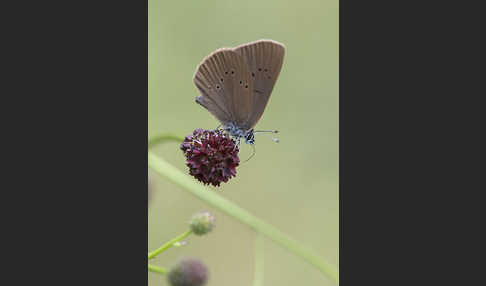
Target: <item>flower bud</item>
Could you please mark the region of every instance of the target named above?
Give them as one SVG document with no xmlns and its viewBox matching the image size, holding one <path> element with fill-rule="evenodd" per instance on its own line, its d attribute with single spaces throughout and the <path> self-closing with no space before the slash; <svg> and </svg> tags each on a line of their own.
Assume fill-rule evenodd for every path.
<svg viewBox="0 0 486 286">
<path fill-rule="evenodd" d="M 191 220 L 190 224 L 190 228 L 192 232 L 196 235 L 204 235 L 210 232 L 214 227 L 214 225 L 215 217 L 208 212 L 204 211 L 206 212 L 201 212 L 194 215 Z"/>
<path fill-rule="evenodd" d="M 208 271 L 205 265 L 198 259 L 187 258 L 178 262 L 169 272 L 167 276 L 170 286 L 200 286 L 204 285 L 207 281 L 209 276 Z"/>
</svg>

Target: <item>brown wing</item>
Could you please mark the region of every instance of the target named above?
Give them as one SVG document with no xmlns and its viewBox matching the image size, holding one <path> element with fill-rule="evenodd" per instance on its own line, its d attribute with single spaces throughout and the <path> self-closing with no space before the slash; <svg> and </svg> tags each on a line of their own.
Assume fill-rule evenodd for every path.
<svg viewBox="0 0 486 286">
<path fill-rule="evenodd" d="M 204 107 L 211 113 L 224 125 L 229 122 L 233 122 L 238 126 L 242 126 L 247 120 L 251 107 L 252 84 L 250 75 L 247 64 L 244 59 L 240 55 L 229 48 L 223 48 L 215 51 L 205 58 L 197 68 L 194 77 L 194 82 L 201 94 L 195 100 Z"/>
<path fill-rule="evenodd" d="M 254 127 L 261 117 L 267 104 L 282 67 L 285 50 L 285 48 L 282 44 L 272 40 L 259 40 L 259 41 L 248 43 L 234 48 L 234 51 L 243 56 L 248 64 L 253 81 L 253 93 L 251 107 L 251 111 L 244 127 L 248 130 Z"/>
</svg>

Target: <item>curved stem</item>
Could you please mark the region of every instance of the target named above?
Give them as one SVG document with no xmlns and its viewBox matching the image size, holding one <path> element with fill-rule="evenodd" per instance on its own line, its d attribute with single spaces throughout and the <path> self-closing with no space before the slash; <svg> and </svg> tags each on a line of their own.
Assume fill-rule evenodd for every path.
<svg viewBox="0 0 486 286">
<path fill-rule="evenodd" d="M 237 205 L 220 196 L 207 187 L 197 182 L 192 178 L 170 164 L 161 158 L 149 151 L 148 154 L 148 166 L 161 175 L 178 185 L 198 198 L 215 207 L 230 216 L 247 225 L 259 233 L 264 235 L 285 249 L 291 252 L 319 270 L 326 276 L 337 284 L 339 279 L 337 269 L 332 265 L 317 255 L 312 250 L 305 247 L 300 243 L 292 239 L 273 226 L 256 217 Z"/>
<path fill-rule="evenodd" d="M 168 270 L 162 267 L 157 266 L 149 264 L 148 265 L 148 270 L 152 272 L 156 272 L 158 273 L 165 274 L 169 271 Z"/>
<path fill-rule="evenodd" d="M 159 248 L 154 251 L 149 253 L 148 256 L 148 258 L 149 260 L 155 258 L 156 256 L 172 246 L 175 243 L 185 238 L 191 234 L 191 230 L 187 230 L 187 231 L 171 240 L 163 245 Z"/>
<path fill-rule="evenodd" d="M 177 142 L 182 143 L 180 142 L 184 141 L 184 138 L 177 135 L 171 134 L 162 134 L 160 135 L 154 136 L 148 139 L 148 147 L 149 149 L 156 145 L 161 143 L 173 141 L 171 142 Z"/>
</svg>

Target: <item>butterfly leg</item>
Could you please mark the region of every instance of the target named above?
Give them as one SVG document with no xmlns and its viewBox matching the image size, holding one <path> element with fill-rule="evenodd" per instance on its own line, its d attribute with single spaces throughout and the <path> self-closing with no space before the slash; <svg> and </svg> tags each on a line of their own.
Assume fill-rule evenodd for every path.
<svg viewBox="0 0 486 286">
<path fill-rule="evenodd" d="M 241 140 L 241 137 L 236 137 L 238 138 L 235 138 L 236 143 L 234 147 L 233 152 L 237 147 L 239 151 L 240 148 Z"/>
</svg>

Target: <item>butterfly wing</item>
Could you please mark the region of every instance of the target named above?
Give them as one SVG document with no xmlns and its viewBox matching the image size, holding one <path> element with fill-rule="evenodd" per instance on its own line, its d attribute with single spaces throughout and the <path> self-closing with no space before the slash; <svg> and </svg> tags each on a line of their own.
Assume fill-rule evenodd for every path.
<svg viewBox="0 0 486 286">
<path fill-rule="evenodd" d="M 250 74 L 248 70 L 248 66 L 243 57 L 229 48 L 223 48 L 215 51 L 205 58 L 197 68 L 194 77 L 194 82 L 201 94 L 201 96 L 196 97 L 196 102 L 202 105 L 224 125 L 230 122 L 234 122 L 237 126 L 241 126 L 247 121 L 251 108 L 251 97 L 253 88 Z"/>
<path fill-rule="evenodd" d="M 282 67 L 285 50 L 285 48 L 282 44 L 272 40 L 259 40 L 259 41 L 248 43 L 234 48 L 233 50 L 242 56 L 247 63 L 253 84 L 251 103 L 251 110 L 247 120 L 244 125 L 247 130 L 253 128 L 260 119 L 264 111 L 269 99 Z"/>
</svg>

